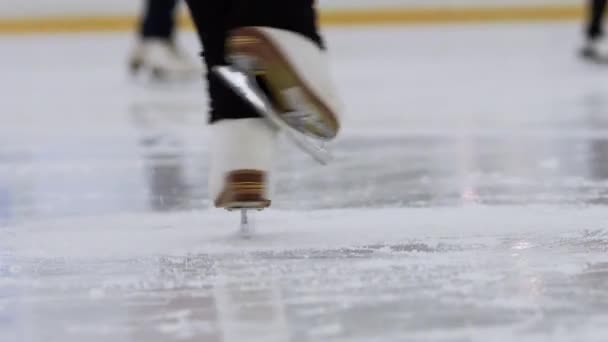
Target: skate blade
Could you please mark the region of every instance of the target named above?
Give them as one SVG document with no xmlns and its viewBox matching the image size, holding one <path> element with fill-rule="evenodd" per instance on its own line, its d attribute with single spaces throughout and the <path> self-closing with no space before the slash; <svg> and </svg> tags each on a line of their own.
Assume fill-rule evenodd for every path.
<svg viewBox="0 0 608 342">
<path fill-rule="evenodd" d="M 252 238 L 255 231 L 255 227 L 253 223 L 251 221 L 248 215 L 248 211 L 251 209 L 242 209 L 240 210 L 241 214 L 239 232 L 240 236 L 245 239 L 250 239 Z"/>
<path fill-rule="evenodd" d="M 257 112 L 264 117 L 277 129 L 281 131 L 301 149 L 315 159 L 319 163 L 324 165 L 331 161 L 332 157 L 323 140 L 318 137 L 306 134 L 302 127 L 306 127 L 305 120 L 310 119 L 310 114 L 294 112 L 286 114 L 287 121 L 276 111 L 268 98 L 259 87 L 256 81 L 245 72 L 230 66 L 217 66 L 212 69 L 232 90 L 252 105 Z"/>
</svg>

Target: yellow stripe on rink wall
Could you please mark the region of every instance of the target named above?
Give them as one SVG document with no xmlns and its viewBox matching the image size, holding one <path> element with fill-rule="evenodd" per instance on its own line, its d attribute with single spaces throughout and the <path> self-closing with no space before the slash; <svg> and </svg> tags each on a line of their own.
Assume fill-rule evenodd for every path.
<svg viewBox="0 0 608 342">
<path fill-rule="evenodd" d="M 372 25 L 443 23 L 485 22 L 516 21 L 549 21 L 582 19 L 583 7 L 579 6 L 557 6 L 545 5 L 543 6 L 484 7 L 454 7 L 432 8 L 405 8 L 362 10 L 346 10 L 326 11 L 321 14 L 321 21 L 328 25 Z"/>
<path fill-rule="evenodd" d="M 67 33 L 90 32 L 117 31 L 125 31 L 133 29 L 136 22 L 135 17 L 111 16 L 89 16 L 77 17 L 65 16 L 67 17 L 31 18 L 9 19 L 0 19 L 0 34 L 24 34 L 47 33 Z"/>
<path fill-rule="evenodd" d="M 334 26 L 361 25 L 380 25 L 442 23 L 490 22 L 527 21 L 551 21 L 581 19 L 583 12 L 583 7 L 566 5 L 560 6 L 541 5 L 537 6 L 481 7 L 406 8 L 341 10 L 325 10 L 321 12 L 321 21 L 323 25 Z M 0 34 L 66 33 L 122 31 L 132 30 L 136 23 L 136 18 L 132 16 L 66 16 L 64 17 L 49 17 L 6 19 L 0 19 Z M 191 28 L 191 24 L 187 19 L 182 21 L 182 26 Z"/>
</svg>

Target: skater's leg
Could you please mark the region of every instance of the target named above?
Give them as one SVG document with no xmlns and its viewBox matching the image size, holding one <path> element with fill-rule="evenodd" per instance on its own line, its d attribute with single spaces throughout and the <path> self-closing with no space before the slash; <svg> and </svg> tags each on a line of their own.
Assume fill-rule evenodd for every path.
<svg viewBox="0 0 608 342">
<path fill-rule="evenodd" d="M 207 75 L 210 100 L 211 145 L 210 180 L 210 197 L 218 207 L 235 208 L 263 208 L 270 204 L 268 192 L 270 173 L 275 156 L 276 132 L 247 102 L 238 96 L 211 70 L 215 67 L 227 64 L 227 44 L 233 36 L 234 30 L 249 26 L 277 29 L 283 32 L 289 32 L 296 41 L 306 41 L 295 45 L 306 45 L 306 49 L 313 49 L 320 55 L 322 43 L 317 28 L 316 15 L 312 0 L 222 0 L 208 1 L 188 0 L 187 2 L 204 49 L 204 57 L 208 70 Z"/>
<path fill-rule="evenodd" d="M 604 63 L 608 62 L 608 45 L 603 37 L 603 21 L 606 9 L 606 4 L 608 0 L 589 0 L 588 24 L 586 31 L 587 39 L 582 51 L 583 56 L 595 61 Z"/>
<path fill-rule="evenodd" d="M 313 0 L 255 0 L 218 0 L 210 1 L 188 0 L 187 2 L 204 49 L 204 57 L 208 70 L 207 76 L 211 103 L 210 102 L 211 112 L 210 119 L 211 123 L 224 119 L 255 118 L 260 117 L 246 102 L 237 96 L 211 71 L 213 67 L 226 64 L 226 41 L 230 31 L 236 28 L 247 26 L 260 26 L 276 28 L 287 30 L 303 35 L 320 46 L 321 41 L 316 22 L 316 14 L 313 4 Z"/>
<path fill-rule="evenodd" d="M 607 0 L 590 0 L 587 36 L 590 39 L 596 39 L 600 38 L 603 34 L 603 20 L 606 7 Z"/>
<path fill-rule="evenodd" d="M 171 40 L 175 29 L 175 12 L 177 0 L 147 0 L 145 4 L 145 11 L 140 23 L 140 35 L 143 39 L 152 38 Z"/>
<path fill-rule="evenodd" d="M 259 116 L 246 102 L 234 94 L 211 70 L 215 66 L 225 64 L 224 48 L 228 30 L 227 23 L 230 15 L 235 5 L 235 0 L 209 0 L 205 1 L 195 0 L 186 0 L 204 51 L 203 54 L 205 64 L 207 68 L 206 76 L 208 83 L 208 90 L 210 101 L 210 111 L 209 120 L 211 124 L 223 119 L 255 118 Z"/>
<path fill-rule="evenodd" d="M 208 89 L 210 101 L 210 145 L 209 196 L 216 207 L 231 208 L 264 208 L 270 205 L 268 190 L 269 176 L 275 155 L 276 134 L 248 104 L 229 89 L 211 70 L 214 66 L 225 64 L 224 47 L 228 29 L 228 22 L 237 4 L 234 0 L 220 0 L 206 1 L 192 0 L 187 2 L 204 50 L 203 54 L 207 71 Z"/>
<path fill-rule="evenodd" d="M 180 48 L 175 40 L 176 20 L 175 21 L 177 0 L 146 0 L 138 32 L 138 40 L 130 58 L 130 69 L 135 73 L 141 70 L 147 71 L 158 80 L 187 80 L 197 78 L 201 71 L 184 50 Z"/>
</svg>

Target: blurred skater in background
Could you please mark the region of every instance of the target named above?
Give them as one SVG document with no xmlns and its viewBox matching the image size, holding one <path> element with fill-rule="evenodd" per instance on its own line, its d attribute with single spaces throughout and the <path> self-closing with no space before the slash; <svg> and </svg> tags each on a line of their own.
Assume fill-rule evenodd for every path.
<svg viewBox="0 0 608 342">
<path fill-rule="evenodd" d="M 589 59 L 597 62 L 608 63 L 608 42 L 604 38 L 603 25 L 603 21 L 606 8 L 606 4 L 608 0 L 589 0 L 589 11 L 586 34 L 587 40 L 582 51 L 583 56 Z"/>
<path fill-rule="evenodd" d="M 132 73 L 137 74 L 141 72 L 148 74 L 155 80 L 168 81 L 193 80 L 200 77 L 200 69 L 187 54 L 177 44 L 175 35 L 176 27 L 177 0 L 146 0 L 144 6 L 138 29 L 138 39 L 129 59 L 129 66 Z"/>
</svg>

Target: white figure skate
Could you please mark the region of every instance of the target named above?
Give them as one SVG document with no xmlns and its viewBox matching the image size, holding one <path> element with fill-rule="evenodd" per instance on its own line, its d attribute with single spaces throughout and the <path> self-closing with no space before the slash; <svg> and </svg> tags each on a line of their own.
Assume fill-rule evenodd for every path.
<svg viewBox="0 0 608 342">
<path fill-rule="evenodd" d="M 129 66 L 130 70 L 133 75 L 138 75 L 142 74 L 152 81 L 170 82 L 191 81 L 199 78 L 201 74 L 201 68 L 196 65 L 188 56 L 185 52 L 180 49 L 174 42 L 163 39 L 148 38 L 138 42 L 131 55 L 129 61 Z"/>
<path fill-rule="evenodd" d="M 241 234 L 245 237 L 249 237 L 253 232 L 253 227 L 249 222 L 248 211 L 255 211 L 264 209 L 270 206 L 270 178 L 276 153 L 277 132 L 261 118 L 222 120 L 210 125 L 211 133 L 210 148 L 211 152 L 209 180 L 209 191 L 216 207 L 231 210 L 239 210 L 241 214 Z"/>
<path fill-rule="evenodd" d="M 332 158 L 326 147 L 327 142 L 335 137 L 339 131 L 338 102 L 329 74 L 326 53 L 313 42 L 304 36 L 288 31 L 264 27 L 244 27 L 233 31 L 227 40 L 227 57 L 232 65 L 215 67 L 214 71 L 222 79 L 238 94 L 245 99 L 272 125 L 277 128 L 320 163 L 325 164 Z"/>
</svg>

